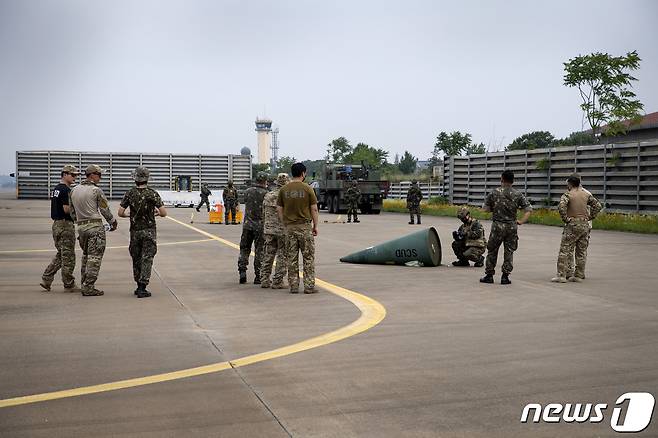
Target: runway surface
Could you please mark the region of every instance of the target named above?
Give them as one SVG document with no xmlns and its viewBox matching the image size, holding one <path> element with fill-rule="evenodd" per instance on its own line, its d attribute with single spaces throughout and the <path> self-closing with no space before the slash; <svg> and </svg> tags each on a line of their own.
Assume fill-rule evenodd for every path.
<svg viewBox="0 0 658 438">
<path fill-rule="evenodd" d="M 616 398 L 627 392 L 649 392 L 658 397 L 658 272 L 655 255 L 658 251 L 658 236 L 593 230 L 585 283 L 552 284 L 548 281 L 554 274 L 561 228 L 522 225 L 511 286 L 479 284 L 482 269 L 451 267 L 450 233 L 459 225 L 456 219 L 423 217 L 423 226 L 436 226 L 443 244 L 443 266 L 432 268 L 341 264 L 341 256 L 415 230 L 404 215 L 361 216 L 361 224 L 332 223 L 337 216 L 324 213 L 316 246 L 316 273 L 329 287 L 365 296 L 361 305 L 323 289 L 318 295 L 295 295 L 254 286 L 237 284 L 237 250 L 225 243 L 239 243 L 241 226 L 209 225 L 197 213 L 193 229 L 168 219 L 158 219 L 159 248 L 148 299 L 135 299 L 128 245 L 129 222 L 121 219 L 118 231 L 108 234 L 108 246 L 97 286 L 107 293 L 101 298 L 65 293 L 58 275 L 51 292 L 43 292 L 37 283 L 52 254 L 48 201 L 20 201 L 0 198 L 0 404 L 9 399 L 147 377 L 226 362 L 223 370 L 148 384 L 0 408 L 0 437 L 177 436 L 413 437 L 616 436 L 609 423 Z M 609 406 L 601 423 L 520 423 L 521 412 L 527 403 L 605 403 Z M 316 339 L 327 340 L 328 334 L 351 324 L 365 324 L 343 339 L 240 366 L 238 359 Z M 189 225 L 191 209 L 169 209 L 173 218 Z M 639 436 L 658 436 L 657 418 Z"/>
</svg>

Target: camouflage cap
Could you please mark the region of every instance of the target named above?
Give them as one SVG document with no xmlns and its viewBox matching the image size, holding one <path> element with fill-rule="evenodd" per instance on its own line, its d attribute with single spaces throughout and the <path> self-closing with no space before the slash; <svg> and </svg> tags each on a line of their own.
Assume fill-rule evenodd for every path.
<svg viewBox="0 0 658 438">
<path fill-rule="evenodd" d="M 256 177 L 256 182 L 262 183 L 267 181 L 267 173 L 263 172 L 258 172 L 257 176 Z"/>
<path fill-rule="evenodd" d="M 103 173 L 104 171 L 101 167 L 95 164 L 90 164 L 86 169 L 85 174 L 88 175 L 95 173 Z"/>
<path fill-rule="evenodd" d="M 457 215 L 458 219 L 462 220 L 466 218 L 466 217 L 470 215 L 470 211 L 466 207 L 462 207 L 459 211 Z"/>
<path fill-rule="evenodd" d="M 150 173 L 149 169 L 144 166 L 139 166 L 134 170 L 132 175 L 135 182 L 145 182 L 149 181 Z"/>
<path fill-rule="evenodd" d="M 571 173 L 573 174 L 570 174 L 566 181 L 569 182 L 567 181 L 571 178 L 578 178 L 576 179 L 581 180 L 581 178 L 580 174 L 576 173 Z"/>
<path fill-rule="evenodd" d="M 68 164 L 64 166 L 63 167 L 61 171 L 62 172 L 68 173 L 72 175 L 78 175 L 79 173 L 78 169 L 75 166 Z"/>
<path fill-rule="evenodd" d="M 277 175 L 276 184 L 281 187 L 285 185 L 289 182 L 289 177 L 287 173 L 280 173 Z"/>
</svg>

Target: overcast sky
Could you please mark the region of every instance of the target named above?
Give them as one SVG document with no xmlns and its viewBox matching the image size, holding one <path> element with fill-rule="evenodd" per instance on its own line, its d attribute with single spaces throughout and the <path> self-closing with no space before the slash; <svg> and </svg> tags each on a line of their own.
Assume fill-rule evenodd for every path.
<svg viewBox="0 0 658 438">
<path fill-rule="evenodd" d="M 0 0 L 0 174 L 14 171 L 16 150 L 41 149 L 215 153 L 237 153 L 244 145 L 255 151 L 254 119 L 267 114 L 280 129 L 280 155 L 292 155 L 298 159 L 321 158 L 330 139 L 342 136 L 389 150 L 392 157 L 406 149 L 423 159 L 429 157 L 438 132 L 460 130 L 494 149 L 506 145 L 522 133 L 545 129 L 560 137 L 581 129 L 578 91 L 562 86 L 563 62 L 579 54 L 601 51 L 617 55 L 636 49 L 643 60 L 635 89 L 647 112 L 658 111 L 658 1 L 642 1 L 372 1 L 137 0 L 75 1 Z"/>
</svg>

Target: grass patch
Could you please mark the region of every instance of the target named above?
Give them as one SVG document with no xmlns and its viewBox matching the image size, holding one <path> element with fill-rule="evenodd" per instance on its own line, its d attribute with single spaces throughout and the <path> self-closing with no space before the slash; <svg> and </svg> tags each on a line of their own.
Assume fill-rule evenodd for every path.
<svg viewBox="0 0 658 438">
<path fill-rule="evenodd" d="M 598 229 L 653 234 L 658 234 L 658 215 L 647 215 L 612 213 L 600 213 L 593 222 L 593 228 Z M 543 209 L 535 209 L 529 219 L 529 223 L 552 226 L 562 226 L 563 223 L 557 210 Z M 459 210 L 462 206 L 448 204 L 422 203 L 422 214 L 435 216 L 456 217 Z M 402 213 L 407 213 L 406 201 L 401 200 L 385 199 L 382 211 Z M 477 207 L 468 206 L 472 216 L 478 219 L 491 220 L 491 214 Z"/>
</svg>

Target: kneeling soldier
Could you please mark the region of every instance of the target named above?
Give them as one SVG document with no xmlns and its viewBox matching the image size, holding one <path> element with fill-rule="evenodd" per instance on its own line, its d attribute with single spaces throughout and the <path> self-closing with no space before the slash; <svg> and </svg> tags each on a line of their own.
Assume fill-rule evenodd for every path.
<svg viewBox="0 0 658 438">
<path fill-rule="evenodd" d="M 475 262 L 474 267 L 482 267 L 484 264 L 484 254 L 486 247 L 486 240 L 484 236 L 484 228 L 478 220 L 473 218 L 467 208 L 462 208 L 459 212 L 457 216 L 462 222 L 462 224 L 457 231 L 453 231 L 453 239 L 452 248 L 458 260 L 453 262 L 453 266 L 469 266 L 469 260 Z"/>
</svg>

